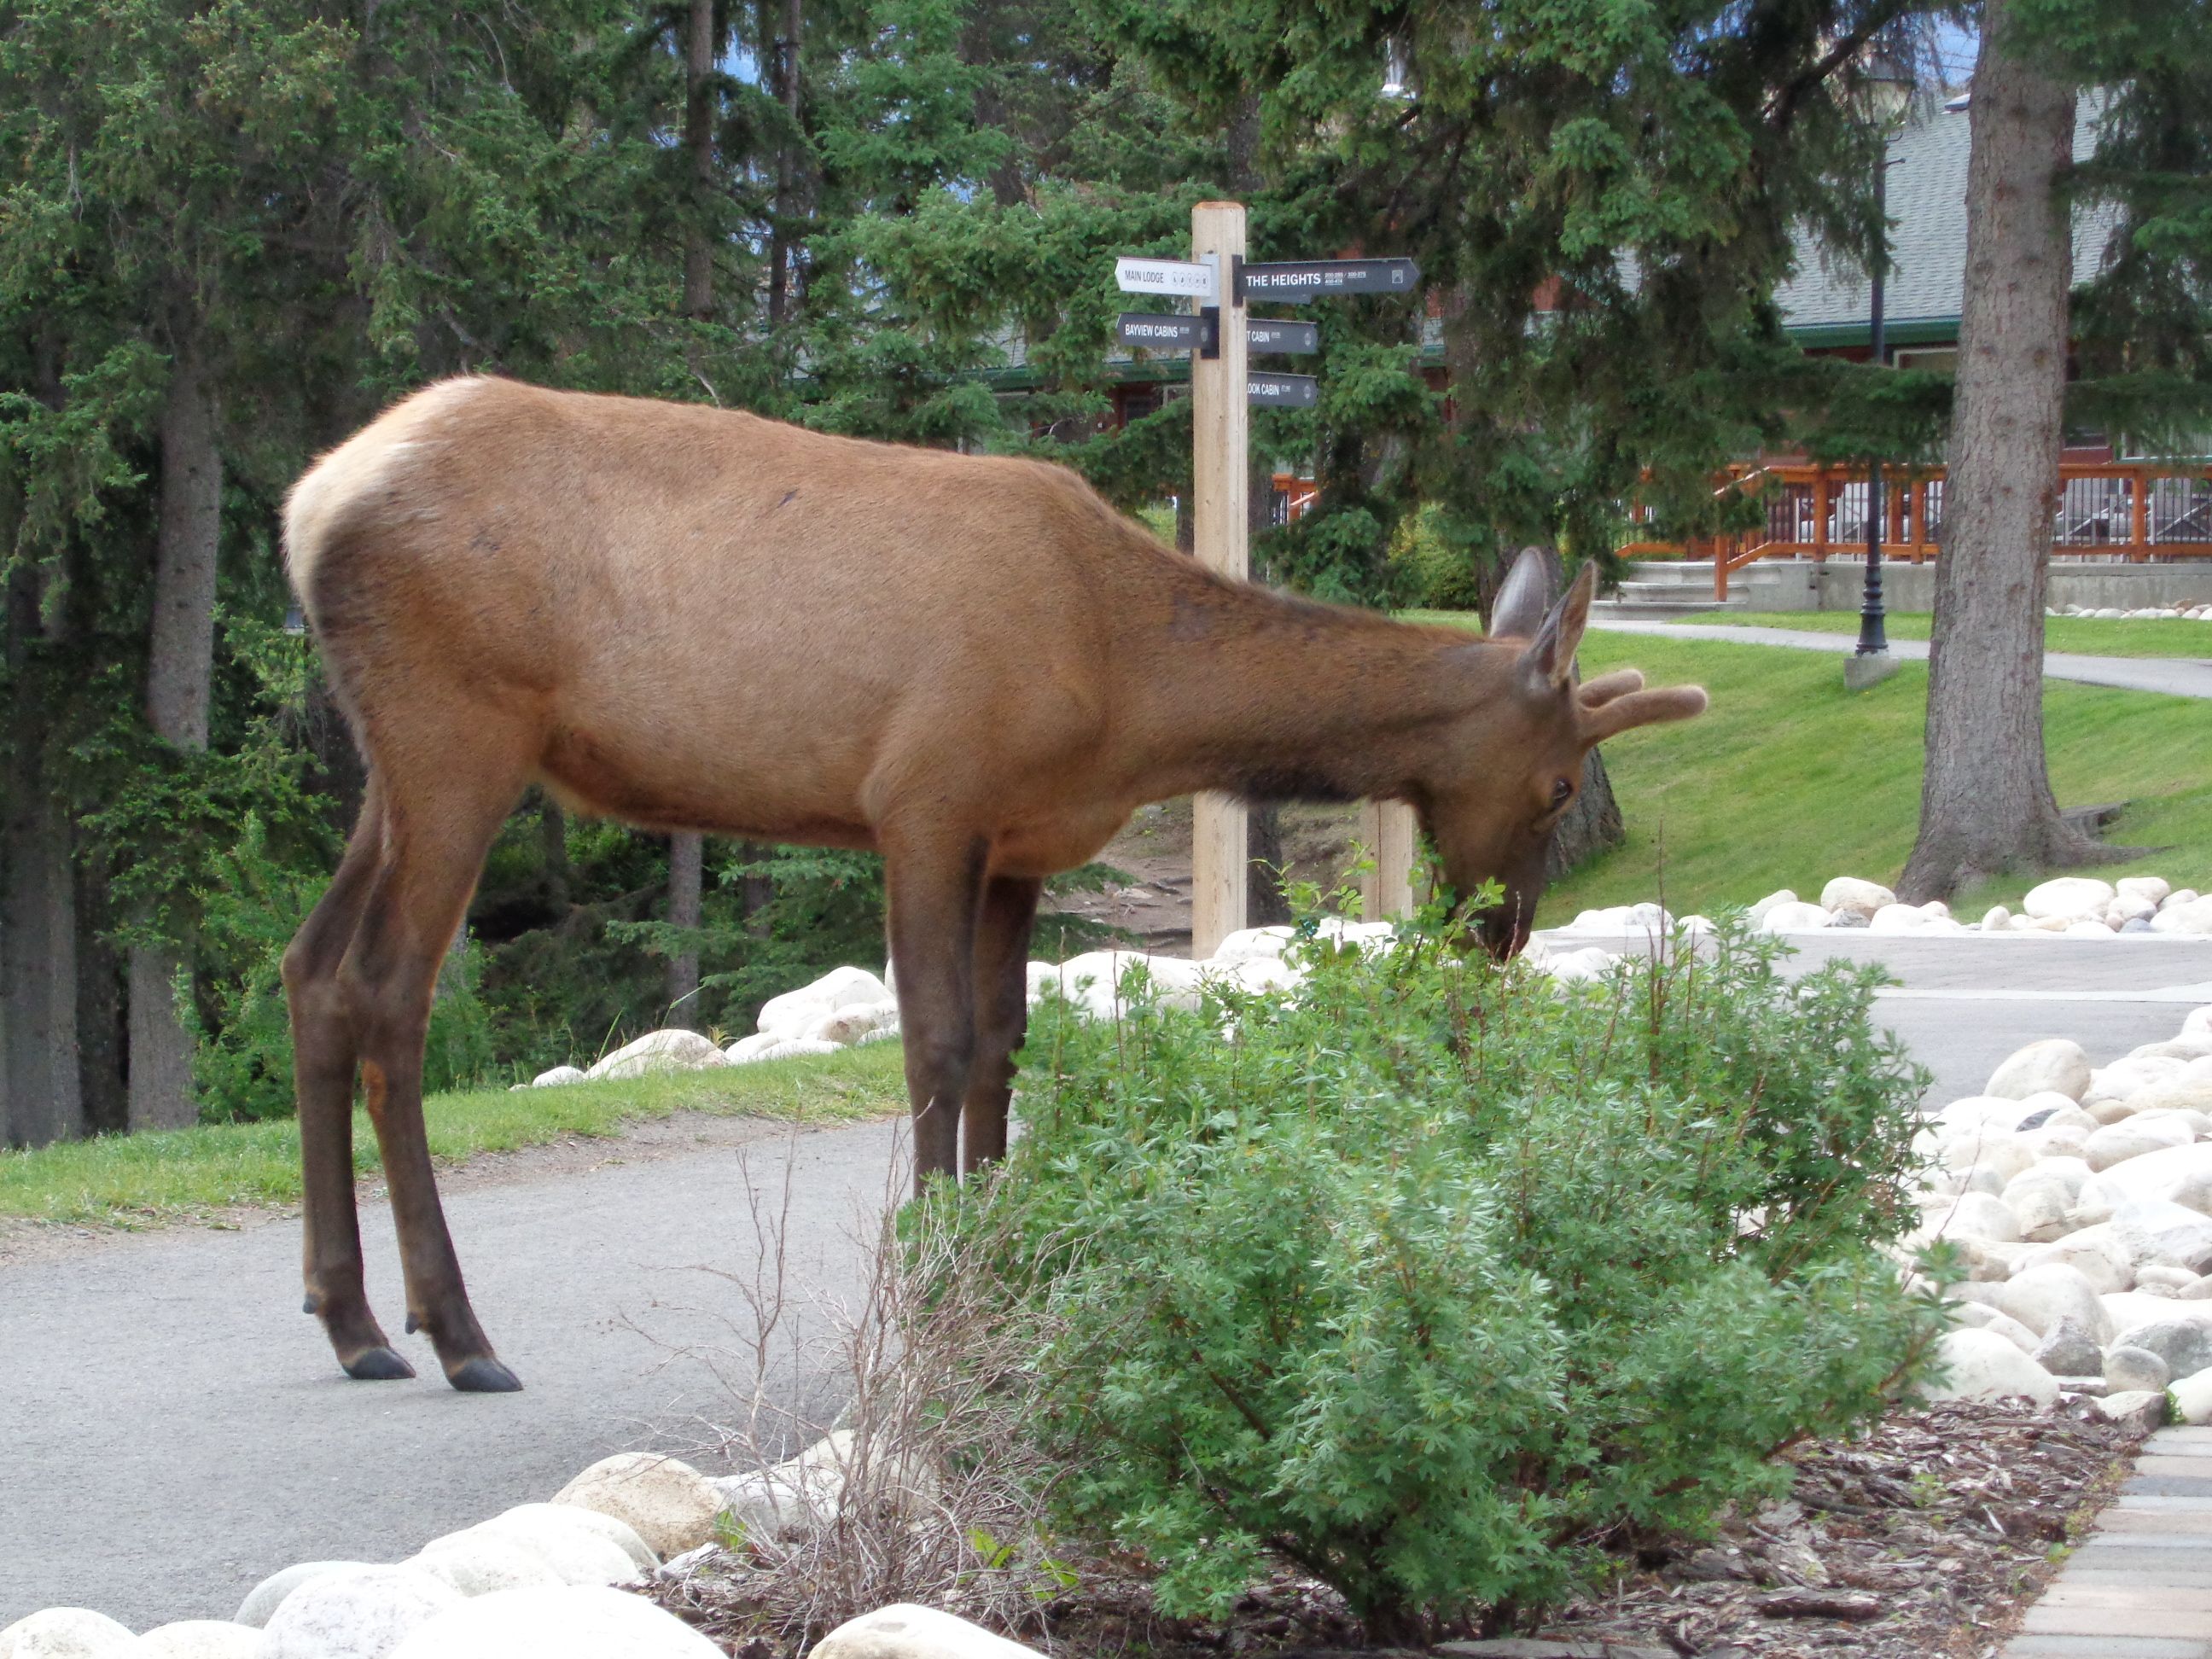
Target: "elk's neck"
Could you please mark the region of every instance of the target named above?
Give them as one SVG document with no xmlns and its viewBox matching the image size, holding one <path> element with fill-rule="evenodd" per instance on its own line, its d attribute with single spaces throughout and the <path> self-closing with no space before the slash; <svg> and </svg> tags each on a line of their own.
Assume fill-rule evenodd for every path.
<svg viewBox="0 0 2212 1659">
<path fill-rule="evenodd" d="M 1125 749 L 1149 799 L 1212 787 L 1262 800 L 1403 797 L 1448 724 L 1504 690 L 1505 655 L 1456 630 L 1398 623 L 1378 615 L 1312 604 L 1239 584 L 1224 583 L 1186 565 L 1186 572 L 1132 608 L 1117 657 Z"/>
</svg>

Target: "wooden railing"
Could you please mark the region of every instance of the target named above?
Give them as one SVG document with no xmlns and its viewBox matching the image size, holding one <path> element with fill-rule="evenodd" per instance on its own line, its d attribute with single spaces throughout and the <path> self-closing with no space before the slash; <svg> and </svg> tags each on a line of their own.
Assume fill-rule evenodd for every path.
<svg viewBox="0 0 2212 1659">
<path fill-rule="evenodd" d="M 2212 465 L 2183 469 L 2136 463 L 2062 465 L 2062 491 L 2054 521 L 2054 557 L 2073 560 L 2122 559 L 2135 562 L 2212 558 Z M 1765 498 L 1765 525 L 1723 537 L 1694 538 L 1687 543 L 1631 542 L 1620 550 L 1625 556 L 1686 556 L 1712 560 L 1716 598 L 1727 599 L 1730 575 L 1760 559 L 1845 557 L 1865 552 L 1869 494 L 1864 469 L 1783 464 L 1733 468 L 1714 493 L 1736 490 Z M 1883 556 L 1917 564 L 1940 553 L 1945 468 L 1884 469 L 1881 532 Z"/>
</svg>

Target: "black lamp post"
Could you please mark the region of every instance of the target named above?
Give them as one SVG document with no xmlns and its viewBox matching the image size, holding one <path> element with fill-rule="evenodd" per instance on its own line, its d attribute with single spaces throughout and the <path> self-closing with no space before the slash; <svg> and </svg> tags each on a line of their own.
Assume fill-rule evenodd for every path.
<svg viewBox="0 0 2212 1659">
<path fill-rule="evenodd" d="M 1875 232 L 1869 269 L 1870 362 L 1876 368 L 1885 366 L 1884 283 L 1888 250 L 1886 200 L 1888 137 L 1893 124 L 1911 100 L 1913 85 L 1910 69 L 1883 56 L 1876 56 L 1862 72 L 1865 104 L 1883 141 L 1873 178 Z M 1881 459 L 1877 454 L 1868 456 L 1867 553 L 1860 632 L 1856 653 L 1845 661 L 1845 684 L 1855 690 L 1877 683 L 1896 671 L 1887 641 L 1881 566 L 1881 537 L 1886 520 Z"/>
<path fill-rule="evenodd" d="M 1887 515 L 1882 497 L 1882 468 L 1879 454 L 1869 454 L 1868 464 L 1867 538 L 1866 568 L 1857 653 L 1862 656 L 1887 653 L 1881 573 L 1881 538 Z M 1886 176 L 1888 166 L 1886 141 L 1884 155 L 1877 161 L 1873 179 L 1876 243 L 1870 267 L 1870 362 L 1877 369 L 1885 364 L 1884 305 L 1884 266 L 1887 258 Z"/>
</svg>

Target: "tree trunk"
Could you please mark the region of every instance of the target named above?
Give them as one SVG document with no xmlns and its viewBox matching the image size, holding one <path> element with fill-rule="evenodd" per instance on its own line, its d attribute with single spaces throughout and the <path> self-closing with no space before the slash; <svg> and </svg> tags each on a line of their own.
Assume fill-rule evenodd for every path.
<svg viewBox="0 0 2212 1659">
<path fill-rule="evenodd" d="M 20 560 L 7 577 L 0 631 L 14 702 L 0 787 L 0 1146 L 37 1146 L 83 1133 L 76 1054 L 75 876 L 69 810 L 45 770 L 49 737 L 46 703 L 31 648 L 47 632 L 41 612 L 42 577 L 37 566 Z"/>
<path fill-rule="evenodd" d="M 2108 854 L 2061 818 L 2049 781 L 2043 728 L 2044 610 L 2059 473 L 2071 265 L 2070 219 L 2053 182 L 2071 161 L 2075 90 L 2012 52 L 2010 0 L 1990 0 L 1984 11 L 1972 102 L 1966 270 L 1942 555 L 1937 562 L 1920 831 L 1898 889 L 1910 902 L 1948 896 L 1976 879 L 2012 869 L 2085 863 Z"/>
<path fill-rule="evenodd" d="M 713 308 L 712 245 L 708 222 L 715 179 L 714 160 L 713 104 L 709 82 L 714 69 L 714 0 L 690 0 L 685 40 L 685 146 L 690 156 L 694 198 L 684 235 L 684 314 L 697 320 L 710 317 Z"/>
<path fill-rule="evenodd" d="M 703 858 L 703 837 L 685 832 L 671 837 L 669 892 L 666 921 L 672 927 L 696 929 L 701 924 Z M 696 1028 L 699 1021 L 696 994 L 699 985 L 699 956 L 696 949 L 687 949 L 671 955 L 665 981 L 666 1000 L 670 1005 L 669 1023 L 672 1025 Z"/>
<path fill-rule="evenodd" d="M 797 163 L 793 138 L 787 136 L 778 148 L 769 246 L 768 320 L 771 329 L 779 327 L 790 318 L 794 288 L 791 270 L 796 240 L 792 232 L 797 216 Z M 783 0 L 781 33 L 772 41 L 775 65 L 774 91 L 794 132 L 800 120 L 799 45 L 803 21 L 802 0 Z"/>
<path fill-rule="evenodd" d="M 161 418 L 161 477 L 154 606 L 148 670 L 147 715 L 155 735 L 179 749 L 204 750 L 208 742 L 222 477 L 216 414 L 197 345 L 187 338 L 177 348 Z M 179 975 L 190 973 L 190 955 L 173 944 L 134 945 L 129 958 L 129 1127 L 134 1131 L 187 1127 L 198 1120 L 191 1077 L 191 1042 L 179 1013 L 175 988 Z"/>
<path fill-rule="evenodd" d="M 34 1146 L 82 1136 L 83 1124 L 77 1053 L 75 888 L 69 818 L 51 789 L 40 785 L 36 751 L 10 767 L 9 797 L 0 832 L 0 859 L 5 865 L 4 902 L 0 904 L 0 1137 L 8 1144 Z"/>
<path fill-rule="evenodd" d="M 1579 792 L 1558 826 L 1547 852 L 1545 878 L 1547 884 L 1560 879 L 1596 854 L 1626 844 L 1625 822 L 1599 750 L 1594 748 L 1586 755 Z M 1565 591 L 1565 561 L 1556 548 L 1546 544 L 1540 548 L 1547 564 L 1550 591 L 1555 594 Z"/>
<path fill-rule="evenodd" d="M 122 953 L 112 939 L 115 923 L 104 860 L 94 860 L 79 865 L 76 881 L 76 1042 L 83 1131 L 88 1135 L 125 1133 L 128 1127 L 128 1029 Z"/>
</svg>

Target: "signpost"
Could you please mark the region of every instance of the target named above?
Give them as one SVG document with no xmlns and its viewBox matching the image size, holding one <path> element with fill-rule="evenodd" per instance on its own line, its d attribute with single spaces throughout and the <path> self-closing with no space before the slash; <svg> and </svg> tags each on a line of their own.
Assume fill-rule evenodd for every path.
<svg viewBox="0 0 2212 1659">
<path fill-rule="evenodd" d="M 1193 208 L 1191 261 L 1126 256 L 1116 259 L 1115 283 L 1123 292 L 1182 295 L 1202 307 L 1196 314 L 1124 313 L 1116 322 L 1119 342 L 1154 350 L 1192 350 L 1194 551 L 1201 564 L 1236 580 L 1249 575 L 1248 407 L 1310 408 L 1319 400 L 1315 377 L 1249 371 L 1249 353 L 1314 353 L 1319 349 L 1319 328 L 1311 323 L 1247 317 L 1248 299 L 1295 303 L 1346 295 L 1410 293 L 1420 276 L 1413 260 L 1404 258 L 1244 263 L 1247 215 L 1241 203 L 1207 202 Z M 1233 796 L 1206 790 L 1194 798 L 1193 955 L 1206 958 L 1246 922 L 1247 819 L 1243 805 Z M 1367 915 L 1377 919 L 1409 911 L 1415 828 L 1412 810 L 1396 803 L 1367 803 L 1360 831 L 1376 863 L 1364 892 Z"/>
</svg>

